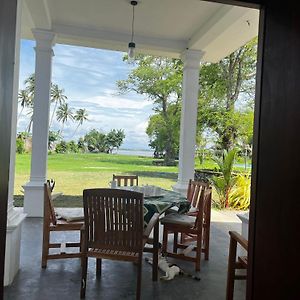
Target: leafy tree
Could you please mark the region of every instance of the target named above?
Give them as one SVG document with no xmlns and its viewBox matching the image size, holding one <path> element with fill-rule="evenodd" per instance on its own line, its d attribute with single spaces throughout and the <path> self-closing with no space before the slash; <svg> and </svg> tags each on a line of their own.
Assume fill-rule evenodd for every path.
<svg viewBox="0 0 300 300">
<path fill-rule="evenodd" d="M 77 146 L 79 151 L 84 153 L 85 151 L 86 153 L 86 147 L 84 142 L 84 138 L 80 137 L 78 141 Z"/>
<path fill-rule="evenodd" d="M 197 130 L 202 131 L 208 128 L 217 134 L 218 138 L 217 142 L 220 148 L 228 150 L 233 148 L 236 144 L 239 136 L 252 134 L 252 126 L 251 122 L 244 122 L 243 118 L 247 117 L 243 108 L 253 109 L 255 85 L 254 83 L 256 70 L 256 39 L 255 39 L 217 63 L 211 64 L 206 64 L 202 65 L 200 73 L 200 83 L 201 87 L 200 92 L 199 103 L 198 124 L 202 127 Z M 248 126 L 240 126 L 243 124 Z"/>
<path fill-rule="evenodd" d="M 119 149 L 119 148 L 122 144 L 125 137 L 125 135 L 124 130 L 120 129 L 121 130 L 112 129 L 106 136 L 106 145 L 110 154 L 115 149 Z"/>
<path fill-rule="evenodd" d="M 66 141 L 62 140 L 61 142 L 56 145 L 55 150 L 56 153 L 60 153 L 63 154 L 68 152 L 68 145 Z"/>
<path fill-rule="evenodd" d="M 48 150 L 50 150 L 54 148 L 54 143 L 61 139 L 61 136 L 59 131 L 51 131 L 50 129 L 48 137 Z"/>
<path fill-rule="evenodd" d="M 84 141 L 86 144 L 89 151 L 91 152 L 95 151 L 100 152 L 107 152 L 106 135 L 103 133 L 95 129 L 92 129 L 91 131 L 87 133 L 84 137 Z"/>
<path fill-rule="evenodd" d="M 58 107 L 56 114 L 57 118 L 58 121 L 62 122 L 62 127 L 60 132 L 61 136 L 63 131 L 64 125 L 68 120 L 73 120 L 74 118 L 73 114 L 73 110 L 69 107 L 68 103 L 63 103 L 62 105 Z"/>
<path fill-rule="evenodd" d="M 173 125 L 174 121 L 174 116 L 178 115 L 180 109 L 182 74 L 182 64 L 180 60 L 144 55 L 138 55 L 133 62 L 135 66 L 129 74 L 126 80 L 121 80 L 117 82 L 118 89 L 122 93 L 135 92 L 139 94 L 147 96 L 149 100 L 153 101 L 154 105 L 154 112 L 158 117 L 152 120 L 151 128 L 148 129 L 150 140 L 150 146 L 157 150 L 157 148 L 161 148 L 165 154 L 164 158 L 166 166 L 172 163 L 177 154 L 177 148 L 178 142 Z M 155 125 L 158 120 L 159 124 L 164 127 L 161 131 Z M 163 144 L 161 134 L 165 137 Z M 126 55 L 124 60 L 129 61 Z"/>
<path fill-rule="evenodd" d="M 71 140 L 73 141 L 68 142 L 67 144 L 67 148 L 69 152 L 73 153 L 77 153 L 79 152 L 78 145 L 74 142 L 76 141 Z"/>
</svg>

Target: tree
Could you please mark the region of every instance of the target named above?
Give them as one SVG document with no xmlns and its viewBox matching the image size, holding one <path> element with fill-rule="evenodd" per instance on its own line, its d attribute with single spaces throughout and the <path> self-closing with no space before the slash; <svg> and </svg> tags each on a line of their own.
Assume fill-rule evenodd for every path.
<svg viewBox="0 0 300 300">
<path fill-rule="evenodd" d="M 247 44 L 217 63 L 202 65 L 200 73 L 200 84 L 201 86 L 199 100 L 198 124 L 201 124 L 200 132 L 208 128 L 217 134 L 218 138 L 217 143 L 221 149 L 231 150 L 235 145 L 239 136 L 244 134 L 239 128 L 243 122 L 243 118 L 245 114 L 245 109 L 253 109 L 255 85 L 254 83 L 256 70 L 256 46 L 257 48 L 256 38 Z M 252 133 L 252 127 L 246 128 L 244 125 L 243 129 Z M 250 122 L 246 123 L 251 126 Z"/>
<path fill-rule="evenodd" d="M 91 131 L 87 133 L 84 137 L 84 141 L 87 145 L 88 150 L 91 152 L 95 151 L 100 152 L 106 152 L 107 150 L 106 139 L 106 135 L 103 133 L 95 129 L 92 129 Z"/>
<path fill-rule="evenodd" d="M 232 173 L 233 166 L 236 153 L 236 149 L 233 149 L 228 152 L 225 149 L 221 158 L 215 158 L 215 160 L 218 165 L 219 169 L 222 174 L 221 176 L 213 176 L 211 179 L 214 186 L 219 196 L 220 209 L 221 208 L 226 208 L 228 207 L 229 199 L 229 195 L 231 190 L 235 184 L 236 182 L 236 177 L 233 176 Z"/>
<path fill-rule="evenodd" d="M 84 123 L 83 122 L 88 120 L 88 114 L 86 110 L 87 109 L 78 109 L 75 114 L 74 116 L 74 120 L 78 122 L 77 126 L 73 134 L 73 136 L 74 136 L 79 127 L 80 126 Z"/>
<path fill-rule="evenodd" d="M 48 150 L 51 150 L 55 148 L 54 145 L 54 143 L 61 139 L 60 132 L 58 131 L 53 131 L 49 130 L 48 141 Z"/>
<path fill-rule="evenodd" d="M 54 109 L 53 109 L 51 118 L 49 126 L 51 129 L 51 127 L 56 110 L 58 104 L 60 106 L 63 104 L 67 101 L 67 96 L 64 95 L 64 90 L 59 88 L 60 87 L 56 84 L 51 84 L 51 103 L 54 103 Z"/>
<path fill-rule="evenodd" d="M 177 154 L 177 147 L 178 141 L 176 136 L 174 136 L 173 117 L 179 114 L 181 97 L 182 69 L 182 64 L 180 60 L 144 55 L 138 55 L 134 60 L 133 64 L 135 65 L 126 80 L 121 80 L 117 82 L 118 89 L 122 93 L 132 92 L 132 91 L 142 95 L 146 95 L 154 104 L 154 114 L 161 116 L 153 119 L 151 129 L 147 130 L 151 141 L 149 145 L 155 149 L 158 145 L 163 148 L 165 164 L 168 165 L 173 162 Z M 159 119 L 161 120 L 160 125 L 164 127 L 161 131 L 154 129 L 154 123 Z M 162 139 L 161 134 L 163 133 L 165 137 L 164 143 L 161 143 Z M 123 60 L 128 61 L 127 55 Z"/>
<path fill-rule="evenodd" d="M 106 136 L 106 145 L 108 148 L 109 153 L 113 153 L 111 152 L 115 149 L 119 149 L 119 148 L 122 144 L 125 137 L 125 135 L 124 130 L 120 129 L 121 130 L 112 129 Z"/>
<path fill-rule="evenodd" d="M 57 120 L 61 122 L 62 122 L 62 127 L 60 132 L 61 136 L 64 128 L 64 124 L 69 120 L 73 120 L 74 118 L 72 109 L 71 109 L 67 103 L 63 103 L 62 105 L 58 107 L 56 114 L 57 116 Z"/>
<path fill-rule="evenodd" d="M 18 100 L 21 106 L 21 110 L 18 116 L 18 120 L 22 113 L 24 108 L 28 108 L 33 106 L 33 102 L 32 95 L 30 95 L 27 89 L 23 89 L 19 91 L 18 96 Z"/>
</svg>

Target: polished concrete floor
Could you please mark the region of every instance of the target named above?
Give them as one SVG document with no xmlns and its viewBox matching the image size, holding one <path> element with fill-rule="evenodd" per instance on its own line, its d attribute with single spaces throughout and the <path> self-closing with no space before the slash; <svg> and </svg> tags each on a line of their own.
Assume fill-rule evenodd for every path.
<svg viewBox="0 0 300 300">
<path fill-rule="evenodd" d="M 5 288 L 5 300 L 48 300 L 53 299 L 70 300 L 79 299 L 80 285 L 80 259 L 57 260 L 49 261 L 47 269 L 40 269 L 41 255 L 42 229 L 42 218 L 27 218 L 23 224 L 22 233 L 21 268 L 11 286 Z M 229 245 L 228 230 L 236 230 L 240 232 L 241 226 L 234 217 L 222 216 L 218 212 L 214 212 L 212 217 L 210 257 L 209 261 L 201 260 L 200 282 L 185 276 L 180 276 L 170 281 L 151 282 L 151 266 L 144 261 L 142 280 L 142 299 L 182 300 L 186 299 L 219 300 L 225 299 L 228 246 Z M 135 299 L 136 276 L 136 266 L 131 263 L 121 262 L 103 261 L 102 274 L 101 280 L 95 277 L 95 262 L 91 259 L 89 264 L 86 299 L 103 299 L 107 300 L 130 299 Z M 245 282 L 237 281 L 235 291 L 235 299 L 245 299 Z M 194 274 L 194 264 L 187 262 L 177 261 L 175 262 L 187 272 Z M 175 261 L 169 258 L 170 263 Z M 77 238 L 73 234 L 71 238 Z"/>
</svg>

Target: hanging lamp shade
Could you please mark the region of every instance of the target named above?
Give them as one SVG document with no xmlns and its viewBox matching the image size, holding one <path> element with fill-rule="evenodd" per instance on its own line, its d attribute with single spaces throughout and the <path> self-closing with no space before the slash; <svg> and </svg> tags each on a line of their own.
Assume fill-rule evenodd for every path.
<svg viewBox="0 0 300 300">
<path fill-rule="evenodd" d="M 139 3 L 136 1 L 130 1 L 130 3 L 132 6 L 133 11 L 132 12 L 132 16 L 131 33 L 131 40 L 128 44 L 128 56 L 131 61 L 133 59 L 135 55 L 135 51 L 136 45 L 134 41 L 134 30 L 135 12 L 135 6 Z"/>
</svg>

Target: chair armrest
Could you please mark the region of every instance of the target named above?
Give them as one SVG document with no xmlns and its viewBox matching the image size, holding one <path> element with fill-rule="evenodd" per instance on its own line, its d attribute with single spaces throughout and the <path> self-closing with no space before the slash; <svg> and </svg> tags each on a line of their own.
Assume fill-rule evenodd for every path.
<svg viewBox="0 0 300 300">
<path fill-rule="evenodd" d="M 229 233 L 230 237 L 236 241 L 246 250 L 248 250 L 248 241 L 240 234 L 234 231 L 229 231 Z"/>
<path fill-rule="evenodd" d="M 148 238 L 151 232 L 155 225 L 159 220 L 159 213 L 155 213 L 150 220 L 145 230 L 144 231 L 143 236 L 147 238 Z"/>
</svg>

